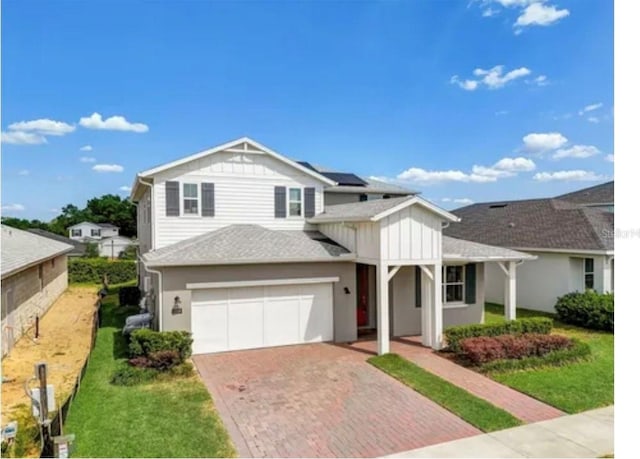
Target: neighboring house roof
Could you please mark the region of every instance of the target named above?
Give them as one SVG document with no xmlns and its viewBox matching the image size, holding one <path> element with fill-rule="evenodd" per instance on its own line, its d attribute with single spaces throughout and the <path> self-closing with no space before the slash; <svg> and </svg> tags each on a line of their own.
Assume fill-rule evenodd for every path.
<svg viewBox="0 0 640 459">
<path fill-rule="evenodd" d="M 487 261 L 504 261 L 527 260 L 537 259 L 537 257 L 533 255 L 505 248 L 488 245 L 451 237 L 443 236 L 442 241 L 443 261 L 454 261 L 458 260 L 465 261 L 474 261 L 478 262 Z"/>
<path fill-rule="evenodd" d="M 44 230 L 35 228 L 27 229 L 28 232 L 60 242 L 68 244 L 74 247 L 68 254 L 70 256 L 83 256 L 86 251 L 86 245 L 78 240 L 71 239 L 67 237 Z"/>
<path fill-rule="evenodd" d="M 48 259 L 67 253 L 73 249 L 73 246 L 44 237 L 39 236 L 30 232 L 2 225 L 1 228 L 1 277 L 4 278 Z"/>
<path fill-rule="evenodd" d="M 109 223 L 97 223 L 98 226 L 105 229 L 119 229 L 119 227 Z"/>
<path fill-rule="evenodd" d="M 150 267 L 163 266 L 182 266 L 294 262 L 316 262 L 354 260 L 354 255 L 319 232 L 315 231 L 275 231 L 256 225 L 231 225 L 226 227 L 164 247 L 155 251 L 147 252 L 143 257 L 145 264 Z"/>
<path fill-rule="evenodd" d="M 602 184 L 554 197 L 557 199 L 577 204 L 609 204 L 614 202 L 614 182 L 610 181 Z"/>
<path fill-rule="evenodd" d="M 514 248 L 537 250 L 580 251 L 610 251 L 614 250 L 613 235 L 613 213 L 574 204 L 567 200 L 553 199 L 533 199 L 529 200 L 480 203 L 458 209 L 452 212 L 461 218 L 461 223 L 452 224 L 444 230 L 444 235 L 492 245 Z"/>
<path fill-rule="evenodd" d="M 414 204 L 417 204 L 450 221 L 459 221 L 458 217 L 417 196 L 404 196 L 398 198 L 382 199 L 352 203 L 329 206 L 325 206 L 324 212 L 308 219 L 310 223 L 351 222 L 366 221 L 377 221 L 404 208 Z"/>
<path fill-rule="evenodd" d="M 109 223 L 96 223 L 84 221 L 77 224 L 71 226 L 67 228 L 67 230 L 72 229 L 79 227 L 87 226 L 91 227 L 95 229 L 119 229 L 119 227 Z"/>
</svg>

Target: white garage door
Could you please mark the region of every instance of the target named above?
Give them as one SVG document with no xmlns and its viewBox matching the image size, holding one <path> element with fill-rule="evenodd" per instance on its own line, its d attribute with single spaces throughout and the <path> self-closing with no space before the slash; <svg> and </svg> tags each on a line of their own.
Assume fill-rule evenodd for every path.
<svg viewBox="0 0 640 459">
<path fill-rule="evenodd" d="M 328 341 L 333 340 L 333 299 L 331 283 L 316 283 L 314 284 L 274 285 L 250 287 L 218 288 L 202 290 L 194 290 L 192 296 L 192 313 L 193 353 L 197 354 L 295 344 Z"/>
</svg>

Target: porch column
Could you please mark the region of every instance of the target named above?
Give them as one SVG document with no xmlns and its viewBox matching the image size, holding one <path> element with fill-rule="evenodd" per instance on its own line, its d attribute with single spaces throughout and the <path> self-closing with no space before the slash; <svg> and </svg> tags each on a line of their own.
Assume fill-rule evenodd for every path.
<svg viewBox="0 0 640 459">
<path fill-rule="evenodd" d="M 432 295 L 431 314 L 432 312 L 431 335 L 431 347 L 436 350 L 443 348 L 443 314 L 442 291 L 442 263 L 433 264 L 433 270 Z"/>
<path fill-rule="evenodd" d="M 612 292 L 613 290 L 612 280 L 613 276 L 611 265 L 613 258 L 609 256 L 605 256 L 603 262 L 603 293 Z"/>
<path fill-rule="evenodd" d="M 382 262 L 377 264 L 376 275 L 377 301 L 377 351 L 378 355 L 382 355 L 388 353 L 390 348 L 389 343 L 389 337 L 390 333 L 389 326 L 389 311 L 388 274 L 388 265 Z"/>
<path fill-rule="evenodd" d="M 506 320 L 516 320 L 516 262 L 511 261 L 507 263 L 505 282 L 504 304 L 505 310 L 505 316 Z"/>
<path fill-rule="evenodd" d="M 421 344 L 426 347 L 431 347 L 431 325 L 432 319 L 431 308 L 431 292 L 433 288 L 432 284 L 433 282 L 433 276 L 432 272 L 428 266 L 421 265 L 421 297 L 422 301 L 421 308 Z"/>
</svg>

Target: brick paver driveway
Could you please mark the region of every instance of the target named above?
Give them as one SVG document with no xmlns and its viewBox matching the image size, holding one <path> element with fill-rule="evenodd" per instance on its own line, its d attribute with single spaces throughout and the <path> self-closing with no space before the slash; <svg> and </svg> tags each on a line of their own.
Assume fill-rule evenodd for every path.
<svg viewBox="0 0 640 459">
<path fill-rule="evenodd" d="M 357 350 L 330 344 L 305 345 L 195 356 L 194 360 L 200 374 L 214 398 L 218 410 L 231 436 L 240 456 L 267 457 L 375 457 L 475 435 L 481 432 L 421 395 L 366 363 L 369 354 Z"/>
</svg>

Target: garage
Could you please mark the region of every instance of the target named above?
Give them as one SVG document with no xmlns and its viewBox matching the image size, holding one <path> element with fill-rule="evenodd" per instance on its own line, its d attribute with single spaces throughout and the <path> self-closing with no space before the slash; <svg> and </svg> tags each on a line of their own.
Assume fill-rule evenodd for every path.
<svg viewBox="0 0 640 459">
<path fill-rule="evenodd" d="M 209 283 L 206 288 L 192 289 L 192 299 L 191 328 L 194 340 L 193 347 L 194 354 L 201 354 L 246 349 L 329 341 L 333 341 L 333 284 L 338 278 L 307 279 Z"/>
</svg>

